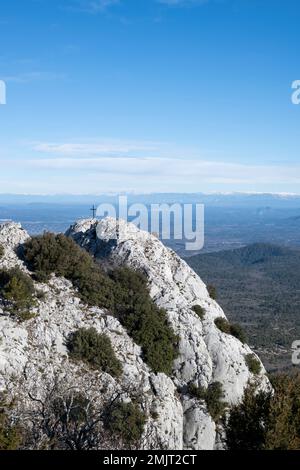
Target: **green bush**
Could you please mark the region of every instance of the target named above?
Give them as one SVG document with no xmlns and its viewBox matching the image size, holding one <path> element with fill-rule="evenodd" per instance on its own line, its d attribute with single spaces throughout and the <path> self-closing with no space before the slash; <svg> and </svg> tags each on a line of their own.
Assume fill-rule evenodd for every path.
<svg viewBox="0 0 300 470">
<path fill-rule="evenodd" d="M 73 240 L 63 235 L 56 235 L 47 233 L 42 236 L 35 237 L 25 243 L 23 253 L 24 259 L 28 266 L 35 274 L 39 280 L 47 280 L 52 273 L 69 279 L 78 290 L 80 298 L 89 305 L 96 306 L 109 309 L 119 320 L 137 344 L 141 346 L 144 358 L 150 367 L 156 372 L 163 372 L 171 374 L 173 362 L 177 355 L 177 347 L 178 339 L 170 327 L 165 311 L 157 307 L 150 297 L 146 279 L 142 275 L 127 268 L 116 269 L 108 275 L 102 270 L 100 265 L 95 262 L 91 255 L 76 245 Z"/>
<path fill-rule="evenodd" d="M 26 320 L 32 317 L 30 310 L 35 304 L 35 297 L 34 299 L 35 291 L 32 279 L 18 268 L 12 268 L 14 269 L 0 271 L 0 294 L 8 303 L 8 311 L 19 319 L 22 320 Z"/>
<path fill-rule="evenodd" d="M 235 323 L 230 325 L 230 334 L 240 340 L 243 344 L 246 343 L 247 339 L 246 335 L 243 329 L 239 324 Z"/>
<path fill-rule="evenodd" d="M 194 305 L 192 308 L 192 309 L 198 316 L 201 320 L 203 320 L 205 315 L 205 309 L 199 305 Z"/>
<path fill-rule="evenodd" d="M 108 308 L 112 307 L 113 295 L 112 297 L 113 285 L 109 278 L 95 262 L 91 256 L 77 245 L 72 239 L 61 234 L 55 235 L 50 233 L 46 233 L 41 236 L 34 237 L 25 243 L 23 253 L 24 259 L 30 270 L 34 271 L 36 278 L 40 281 L 47 281 L 52 273 L 70 280 L 77 289 L 82 300 L 90 305 L 95 305 Z"/>
<path fill-rule="evenodd" d="M 226 438 L 227 446 L 229 450 L 300 450 L 300 373 L 293 375 L 279 374 L 272 378 L 272 383 L 274 390 L 271 392 L 258 392 L 254 385 L 249 385 L 245 391 L 242 403 L 237 405 L 232 408 L 229 419 L 225 424 Z"/>
<path fill-rule="evenodd" d="M 121 323 L 127 330 L 136 343 L 142 347 L 143 355 L 145 360 L 154 372 L 163 372 L 167 374 L 171 374 L 174 359 L 178 356 L 177 343 L 178 345 L 178 338 L 174 333 L 168 322 L 167 315 L 163 309 L 159 309 L 151 299 L 147 286 L 147 281 L 145 277 L 127 268 L 121 268 L 111 272 L 111 277 L 116 285 L 114 310 L 115 314 Z"/>
<path fill-rule="evenodd" d="M 269 420 L 270 406 L 270 394 L 262 392 L 256 394 L 253 386 L 249 386 L 245 391 L 243 401 L 242 403 L 235 406 L 231 409 L 230 416 L 227 422 L 224 422 L 226 434 L 226 445 L 229 450 L 261 450 L 265 448 L 266 434 Z"/>
<path fill-rule="evenodd" d="M 221 382 L 214 382 L 210 384 L 206 390 L 204 387 L 198 387 L 194 384 L 190 384 L 188 388 L 188 392 L 194 397 L 199 400 L 204 400 L 206 403 L 207 409 L 213 420 L 217 422 L 221 419 L 228 404 L 224 400 L 224 393 Z"/>
<path fill-rule="evenodd" d="M 144 429 L 146 421 L 146 417 L 137 404 L 132 402 L 127 403 L 119 401 L 108 408 L 104 422 L 106 428 L 111 434 L 128 444 L 136 443 L 141 439 Z"/>
<path fill-rule="evenodd" d="M 223 401 L 224 397 L 224 393 L 221 382 L 215 382 L 211 383 L 208 387 L 206 394 L 206 404 L 209 412 L 214 421 L 216 422 L 223 416 L 226 406 L 227 408 L 227 403 Z"/>
<path fill-rule="evenodd" d="M 217 292 L 216 287 L 212 285 L 208 285 L 207 288 L 209 295 L 213 300 L 216 300 L 217 298 Z"/>
<path fill-rule="evenodd" d="M 122 372 L 122 365 L 116 357 L 109 338 L 106 335 L 98 333 L 95 328 L 84 329 L 86 328 L 80 328 L 69 336 L 67 343 L 70 355 L 70 357 L 76 360 L 82 360 L 87 363 L 93 368 L 101 370 L 110 374 L 113 376 L 119 376 Z"/>
<path fill-rule="evenodd" d="M 4 253 L 4 249 L 2 245 L 0 245 L 0 259 L 3 257 Z"/>
<path fill-rule="evenodd" d="M 261 366 L 260 362 L 254 354 L 247 354 L 245 357 L 245 361 L 248 367 L 250 372 L 256 375 L 258 375 L 261 371 Z"/>
<path fill-rule="evenodd" d="M 216 326 L 217 326 L 219 330 L 227 334 L 229 334 L 235 337 L 241 341 L 243 343 L 247 342 L 246 341 L 246 336 L 241 326 L 237 324 L 230 324 L 226 319 L 222 317 L 217 317 L 214 322 Z"/>
<path fill-rule="evenodd" d="M 214 321 L 215 324 L 220 331 L 227 334 L 231 334 L 230 325 L 230 324 L 225 318 L 221 317 L 217 317 Z"/>
<path fill-rule="evenodd" d="M 5 398 L 2 394 L 0 397 L 0 451 L 5 450 L 18 450 L 22 442 L 23 438 L 22 434 L 21 429 L 18 425 L 11 423 L 9 416 L 9 411 L 12 406 L 6 402 Z"/>
<path fill-rule="evenodd" d="M 203 387 L 196 386 L 195 384 L 191 383 L 188 386 L 188 393 L 192 396 L 198 400 L 205 400 L 206 398 L 206 389 Z"/>
</svg>

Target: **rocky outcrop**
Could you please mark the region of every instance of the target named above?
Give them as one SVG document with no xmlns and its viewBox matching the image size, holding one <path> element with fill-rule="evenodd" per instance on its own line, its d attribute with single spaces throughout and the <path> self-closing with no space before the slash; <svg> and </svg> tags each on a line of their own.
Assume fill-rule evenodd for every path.
<svg viewBox="0 0 300 470">
<path fill-rule="evenodd" d="M 192 384 L 206 387 L 217 380 L 223 385 L 226 402 L 230 405 L 240 401 L 248 381 L 257 381 L 257 387 L 268 388 L 269 384 L 263 366 L 260 375 L 255 377 L 250 373 L 245 361 L 245 356 L 253 351 L 235 338 L 220 331 L 213 322 L 216 317 L 225 316 L 219 305 L 210 298 L 205 285 L 186 263 L 171 250 L 165 247 L 156 237 L 137 229 L 134 225 L 119 221 L 116 229 L 115 219 L 105 219 L 101 221 L 89 220 L 79 221 L 70 228 L 67 234 L 105 265 L 129 266 L 144 273 L 148 277 L 150 293 L 157 305 L 166 309 L 170 323 L 179 337 L 179 355 L 174 364 L 172 378 L 162 374 L 154 374 L 143 361 L 140 347 L 134 343 L 117 319 L 104 310 L 83 305 L 69 281 L 53 276 L 48 284 L 37 284 L 37 288 L 46 294 L 34 308 L 35 317 L 22 323 L 18 323 L 8 315 L 3 304 L 0 310 L 0 390 L 10 388 L 17 392 L 22 407 L 32 407 L 28 394 L 38 396 L 44 395 L 58 376 L 68 385 L 73 385 L 91 392 L 111 394 L 120 387 L 138 391 L 143 394 L 148 415 L 148 440 L 144 447 L 159 444 L 169 449 L 214 449 L 218 441 L 217 428 L 206 407 L 205 402 L 194 399 L 187 392 L 187 385 Z M 120 381 L 107 374 L 89 370 L 85 365 L 69 361 L 65 343 L 69 333 L 82 326 L 87 327 L 93 326 L 98 331 L 109 335 L 118 359 L 122 362 L 124 372 Z M 6 250 L 0 261 L 0 269 L 18 265 L 26 271 L 15 252 L 29 235 L 17 224 L 10 223 L 0 227 L 0 243 Z M 191 308 L 198 304 L 206 311 L 202 321 Z M 155 433 L 156 444 L 150 442 Z"/>
<path fill-rule="evenodd" d="M 97 258 L 105 258 L 111 264 L 128 266 L 144 273 L 149 281 L 150 293 L 156 304 L 167 311 L 170 322 L 180 339 L 178 359 L 174 362 L 173 379 L 174 384 L 184 390 L 184 386 L 191 383 L 206 387 L 211 383 L 217 381 L 222 384 L 226 402 L 232 405 L 240 401 L 248 381 L 254 379 L 245 362 L 245 356 L 253 351 L 234 337 L 221 332 L 213 321 L 218 317 L 226 317 L 218 304 L 210 298 L 205 285 L 189 266 L 172 251 L 164 246 L 155 236 L 121 220 L 117 222 L 113 219 L 105 219 L 98 222 L 91 220 L 80 221 L 70 228 L 67 234 Z M 184 420 L 183 445 L 187 448 L 201 449 L 213 447 L 216 437 L 216 426 L 206 411 L 205 406 L 201 408 L 197 402 L 182 395 L 182 401 Z M 269 384 L 262 365 L 262 372 L 256 380 L 261 388 L 268 388 Z M 193 305 L 200 305 L 205 311 L 205 316 L 202 321 L 192 309 Z"/>
</svg>

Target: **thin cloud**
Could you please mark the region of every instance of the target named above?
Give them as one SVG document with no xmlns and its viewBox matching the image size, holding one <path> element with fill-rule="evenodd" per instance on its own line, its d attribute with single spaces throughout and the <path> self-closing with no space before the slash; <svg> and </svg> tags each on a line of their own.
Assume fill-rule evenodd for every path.
<svg viewBox="0 0 300 470">
<path fill-rule="evenodd" d="M 66 74 L 61 74 L 49 72 L 36 71 L 34 72 L 22 73 L 22 74 L 6 76 L 2 79 L 6 82 L 10 82 L 24 84 L 33 82 L 38 81 L 48 81 L 61 80 L 66 78 Z"/>
<path fill-rule="evenodd" d="M 120 3 L 120 0 L 73 0 L 70 6 L 71 9 L 88 13 L 95 14 L 103 12 L 107 10 L 107 9 Z"/>
<path fill-rule="evenodd" d="M 1 160 L 1 188 L 2 192 L 70 193 L 94 193 L 115 192 L 120 193 L 129 189 L 136 192 L 183 192 L 216 191 L 287 192 L 296 191 L 300 183 L 300 165 L 251 165 L 212 161 L 201 159 L 196 160 L 188 159 L 137 157 L 128 156 L 118 157 L 114 156 L 88 157 L 59 157 L 55 155 L 48 157 L 25 158 L 14 159 L 15 181 L 11 180 L 11 173 L 12 161 L 8 158 Z"/>
<path fill-rule="evenodd" d="M 32 144 L 32 149 L 37 152 L 55 156 L 76 157 L 94 156 L 113 155 L 117 155 L 128 154 L 136 152 L 151 152 L 156 151 L 160 148 L 162 144 L 153 142 L 123 141 L 114 141 L 104 140 L 102 141 L 97 141 L 85 143 L 81 143 L 67 142 L 63 143 L 43 142 L 37 142 Z"/>
<path fill-rule="evenodd" d="M 157 0 L 158 3 L 163 4 L 170 6 L 183 6 L 200 5 L 208 2 L 210 0 Z"/>
<path fill-rule="evenodd" d="M 236 185 L 237 184 L 269 184 L 280 183 L 278 184 L 300 183 L 300 165 L 288 166 L 246 165 L 224 162 L 218 162 L 203 160 L 197 160 L 162 158 L 140 157 L 121 157 L 117 158 L 104 157 L 100 158 L 69 158 L 41 159 L 29 160 L 28 164 L 35 167 L 56 170 L 62 170 L 83 171 L 114 175 L 114 177 L 119 177 L 121 181 L 127 178 L 123 175 L 146 177 L 150 184 L 151 179 L 160 178 L 172 179 L 175 189 L 177 183 L 183 180 L 188 180 L 191 185 L 203 183 Z"/>
</svg>

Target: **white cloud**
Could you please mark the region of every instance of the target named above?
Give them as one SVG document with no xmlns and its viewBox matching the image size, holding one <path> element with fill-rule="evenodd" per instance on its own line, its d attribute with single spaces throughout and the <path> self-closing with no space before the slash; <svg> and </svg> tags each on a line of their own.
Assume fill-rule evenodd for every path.
<svg viewBox="0 0 300 470">
<path fill-rule="evenodd" d="M 157 2 L 163 4 L 171 6 L 185 6 L 190 5 L 203 4 L 208 2 L 210 0 L 157 0 Z"/>
<path fill-rule="evenodd" d="M 104 140 L 100 141 L 96 141 L 84 143 L 79 143 L 69 142 L 65 143 L 39 142 L 33 143 L 33 150 L 39 152 L 54 155 L 68 156 L 72 157 L 77 156 L 105 155 L 116 154 L 120 155 L 135 152 L 148 152 L 157 151 L 162 144 L 151 142 L 125 141 L 115 141 Z"/>
<path fill-rule="evenodd" d="M 120 0 L 75 0 L 75 3 L 73 0 L 72 4 L 73 3 L 72 7 L 73 9 L 89 13 L 93 13 L 93 14 L 105 11 L 107 8 L 111 7 L 120 3 Z"/>
<path fill-rule="evenodd" d="M 7 82 L 19 83 L 22 84 L 29 83 L 37 81 L 49 81 L 65 79 L 67 77 L 63 74 L 59 74 L 50 72 L 35 71 L 35 72 L 22 73 L 17 75 L 12 75 L 4 77 L 4 80 Z"/>
<path fill-rule="evenodd" d="M 251 165 L 212 161 L 201 159 L 192 159 L 156 157 L 111 156 L 75 157 L 54 155 L 50 157 L 13 160 L 1 158 L 1 173 L 0 182 L 1 192 L 56 193 L 97 194 L 107 192 L 114 192 L 118 193 L 131 190 L 139 193 L 152 192 L 170 192 L 183 193 L 205 191 L 298 192 L 300 181 L 300 165 L 283 166 Z M 12 166 L 15 170 L 12 176 Z"/>
<path fill-rule="evenodd" d="M 192 185 L 199 184 L 224 184 L 232 186 L 241 184 L 245 185 L 258 184 L 256 185 L 270 184 L 300 184 L 300 166 L 296 165 L 288 167 L 281 166 L 249 165 L 221 162 L 214 162 L 203 160 L 198 160 L 163 158 L 113 157 L 102 157 L 100 158 L 63 158 L 30 160 L 28 163 L 32 166 L 39 168 L 58 170 L 62 171 L 67 170 L 94 173 L 108 174 L 118 178 L 121 183 L 126 182 L 126 178 L 139 176 L 149 182 L 156 179 L 169 181 L 173 182 L 174 190 L 179 182 L 186 182 Z"/>
<path fill-rule="evenodd" d="M 293 163 L 267 164 L 230 162 L 230 158 L 226 156 L 226 161 L 222 161 L 205 152 L 194 149 L 183 148 L 167 143 L 149 141 L 127 140 L 90 139 L 85 141 L 45 142 L 22 143 L 22 159 L 16 156 L 21 149 L 15 149 L 11 160 L 8 152 L 0 149 L 1 167 L 1 176 L 6 182 L 1 185 L 1 192 L 6 191 L 13 192 L 24 186 L 24 191 L 29 192 L 35 191 L 80 193 L 119 192 L 130 190 L 138 192 L 186 192 L 209 191 L 249 191 L 272 192 L 298 192 L 300 181 L 300 164 Z M 12 182 L 13 178 L 19 181 L 19 184 Z"/>
</svg>

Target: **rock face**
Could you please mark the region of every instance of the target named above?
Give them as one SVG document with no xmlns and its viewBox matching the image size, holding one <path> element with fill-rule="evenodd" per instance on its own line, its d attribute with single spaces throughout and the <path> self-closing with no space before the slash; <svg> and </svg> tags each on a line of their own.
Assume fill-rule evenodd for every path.
<svg viewBox="0 0 300 470">
<path fill-rule="evenodd" d="M 48 284 L 38 284 L 37 287 L 45 293 L 45 298 L 39 301 L 35 309 L 36 317 L 20 324 L 7 315 L 4 307 L 0 308 L 0 391 L 11 387 L 21 398 L 22 407 L 32 406 L 27 394 L 42 396 L 57 377 L 61 377 L 65 384 L 73 385 L 76 376 L 76 386 L 95 391 L 104 390 L 108 393 L 119 390 L 120 384 L 108 374 L 92 371 L 83 365 L 69 361 L 65 344 L 68 334 L 80 327 L 93 327 L 109 336 L 117 356 L 123 365 L 122 386 L 139 390 L 145 397 L 149 417 L 147 427 L 153 431 L 162 446 L 169 449 L 213 449 L 220 446 L 219 434 L 215 423 L 209 414 L 204 401 L 195 400 L 186 392 L 189 384 L 206 387 L 216 381 L 222 383 L 226 402 L 230 405 L 240 402 L 248 381 L 256 381 L 258 387 L 266 390 L 270 386 L 263 367 L 258 377 L 250 373 L 245 361 L 245 356 L 253 351 L 234 337 L 221 332 L 214 324 L 215 317 L 226 317 L 219 305 L 211 299 L 203 282 L 173 251 L 165 247 L 156 237 L 137 229 L 134 225 L 118 221 L 108 218 L 101 221 L 91 220 L 78 221 L 66 233 L 104 264 L 111 266 L 128 266 L 142 272 L 147 276 L 151 295 L 157 305 L 167 311 L 170 323 L 179 337 L 179 356 L 175 362 L 172 377 L 161 374 L 154 374 L 142 360 L 140 347 L 136 345 L 118 321 L 106 311 L 82 305 L 70 282 L 64 279 L 53 276 Z M 16 249 L 28 238 L 28 234 L 17 224 L 10 223 L 0 227 L 0 243 L 6 250 L 0 261 L 0 269 L 13 267 L 17 265 L 26 270 L 15 253 Z M 206 311 L 202 321 L 191 308 L 198 304 Z M 144 444 L 146 448 L 151 446 L 152 432 Z"/>
</svg>

